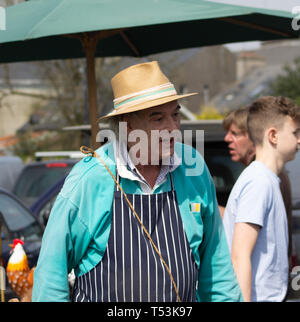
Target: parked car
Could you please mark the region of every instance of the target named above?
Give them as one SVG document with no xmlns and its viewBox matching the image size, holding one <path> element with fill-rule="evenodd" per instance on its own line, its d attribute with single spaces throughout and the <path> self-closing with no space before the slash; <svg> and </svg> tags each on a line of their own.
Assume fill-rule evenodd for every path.
<svg viewBox="0 0 300 322">
<path fill-rule="evenodd" d="M 44 193 L 57 182 L 62 178 L 63 178 L 69 173 L 73 166 L 78 160 L 76 159 L 69 159 L 65 160 L 57 160 L 49 161 L 33 162 L 26 165 L 17 180 L 13 189 L 13 193 L 28 207 L 29 207 Z"/>
<path fill-rule="evenodd" d="M 37 220 L 33 215 L 30 210 L 25 207 L 22 202 L 9 192 L 1 188 L 0 189 L 0 221 L 1 233 L 3 266 L 6 268 L 8 260 L 10 256 L 11 247 L 8 245 L 12 244 L 15 238 L 21 239 L 25 242 L 23 246 L 27 256 L 29 267 L 35 266 L 37 262 L 40 249 L 43 230 Z M 7 281 L 6 284 L 6 298 L 10 298 L 14 295 Z"/>
<path fill-rule="evenodd" d="M 192 130 L 192 142 L 183 142 L 191 145 L 196 148 L 200 148 L 199 152 L 202 153 L 215 184 L 218 204 L 225 207 L 232 188 L 235 182 L 245 167 L 242 163 L 232 162 L 229 152 L 227 144 L 224 140 L 225 132 L 223 128 L 221 120 L 203 120 L 199 121 L 181 121 L 181 130 Z M 204 130 L 203 146 L 196 144 L 196 130 Z"/>
<path fill-rule="evenodd" d="M 43 228 L 45 228 L 47 222 L 52 208 L 57 196 L 61 189 L 64 183 L 66 177 L 64 177 L 61 179 L 50 188 L 31 205 L 30 209 L 37 219 Z"/>
<path fill-rule="evenodd" d="M 9 191 L 12 191 L 13 188 L 18 176 L 19 176 L 21 172 L 24 167 L 23 161 L 19 157 L 13 156 L 1 156 L 0 159 L 0 187 Z"/>
<path fill-rule="evenodd" d="M 33 266 L 36 262 L 43 232 L 40 224 L 30 210 L 19 200 L 12 194 L 4 189 L 0 188 L 0 222 L 1 226 L 2 250 L 4 264 L 6 265 L 9 255 L 11 249 L 8 245 L 12 243 L 15 238 L 24 240 L 24 248 L 27 254 L 29 266 Z"/>
</svg>

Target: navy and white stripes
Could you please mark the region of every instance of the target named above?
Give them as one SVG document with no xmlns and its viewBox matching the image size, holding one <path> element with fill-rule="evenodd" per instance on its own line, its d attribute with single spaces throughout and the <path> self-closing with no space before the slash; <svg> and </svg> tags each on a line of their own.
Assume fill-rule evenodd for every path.
<svg viewBox="0 0 300 322">
<path fill-rule="evenodd" d="M 90 271 L 76 279 L 73 295 L 73 301 L 130 302 L 167 302 L 178 301 L 171 279 L 160 258 L 154 249 L 128 205 L 123 195 L 117 190 L 114 197 L 111 230 L 106 252 L 99 264 Z M 177 203 L 174 189 L 171 191 L 159 194 L 146 195 L 128 194 L 127 196 L 140 218 L 172 273 L 182 301 L 196 301 L 197 268 L 185 234 Z"/>
</svg>

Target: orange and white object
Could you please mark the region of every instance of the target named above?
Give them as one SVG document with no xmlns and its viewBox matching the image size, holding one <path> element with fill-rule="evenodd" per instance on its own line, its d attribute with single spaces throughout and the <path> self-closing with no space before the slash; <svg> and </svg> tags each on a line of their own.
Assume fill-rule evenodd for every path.
<svg viewBox="0 0 300 322">
<path fill-rule="evenodd" d="M 30 276 L 30 270 L 28 264 L 27 257 L 22 245 L 25 243 L 21 240 L 15 238 L 12 248 L 12 253 L 8 261 L 6 271 L 9 283 L 10 283 L 11 287 L 16 294 L 21 297 L 26 293 L 26 291 L 32 287 L 32 282 Z"/>
</svg>

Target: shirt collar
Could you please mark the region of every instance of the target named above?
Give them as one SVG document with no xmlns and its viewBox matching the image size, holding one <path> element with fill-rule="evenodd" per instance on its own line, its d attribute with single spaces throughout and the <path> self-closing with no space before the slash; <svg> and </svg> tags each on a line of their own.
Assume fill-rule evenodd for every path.
<svg viewBox="0 0 300 322">
<path fill-rule="evenodd" d="M 147 184 L 145 178 L 140 174 L 138 170 L 133 163 L 128 153 L 126 143 L 122 141 L 115 140 L 113 143 L 114 148 L 114 152 L 118 174 L 122 177 L 127 179 L 139 181 Z M 181 160 L 175 151 L 173 155 L 170 159 L 170 165 L 162 165 L 160 173 L 156 181 L 155 187 L 156 186 L 163 183 L 166 179 L 167 174 L 174 171 L 181 163 Z"/>
</svg>

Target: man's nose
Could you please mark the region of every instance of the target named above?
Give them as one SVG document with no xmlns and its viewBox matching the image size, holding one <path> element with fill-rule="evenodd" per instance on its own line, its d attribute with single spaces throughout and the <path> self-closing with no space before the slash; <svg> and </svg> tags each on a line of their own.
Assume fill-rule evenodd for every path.
<svg viewBox="0 0 300 322">
<path fill-rule="evenodd" d="M 227 132 L 224 138 L 224 141 L 228 143 L 232 141 L 232 135 L 228 132 Z"/>
<path fill-rule="evenodd" d="M 172 117 L 169 117 L 167 120 L 165 128 L 167 130 L 170 132 L 174 130 L 179 129 L 179 123 L 176 119 L 175 121 Z"/>
</svg>

